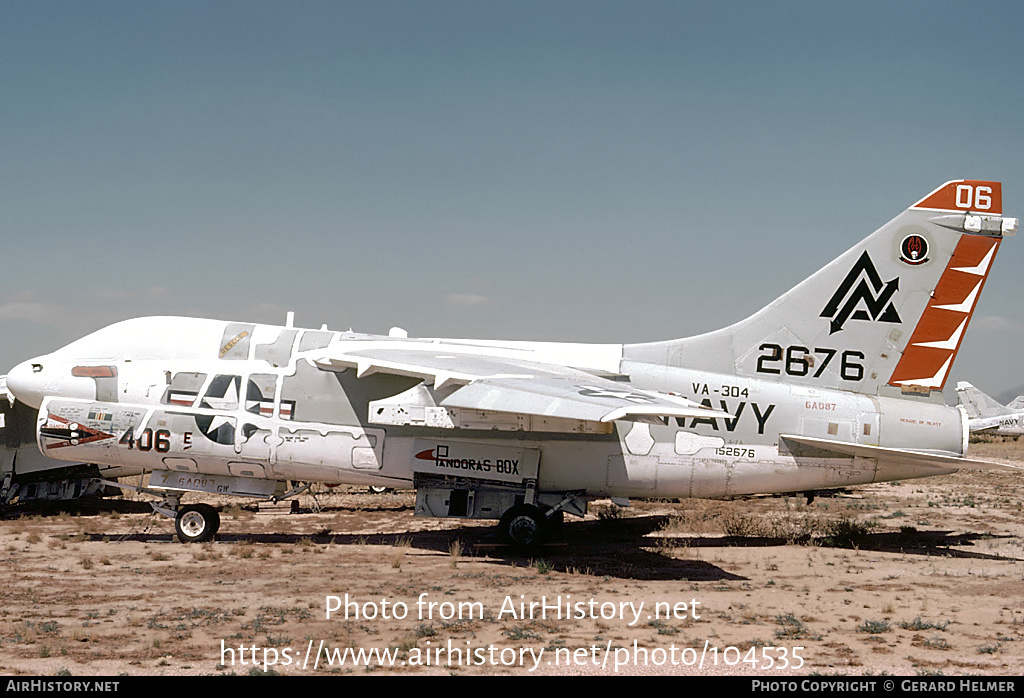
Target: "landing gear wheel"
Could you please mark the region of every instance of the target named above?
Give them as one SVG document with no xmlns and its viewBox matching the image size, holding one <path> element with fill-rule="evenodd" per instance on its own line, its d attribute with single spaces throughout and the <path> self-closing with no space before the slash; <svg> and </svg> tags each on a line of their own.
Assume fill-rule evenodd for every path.
<svg viewBox="0 0 1024 698">
<path fill-rule="evenodd" d="M 372 485 L 368 487 L 370 493 L 378 495 L 387 494 L 395 491 L 391 488 L 383 486 Z"/>
<path fill-rule="evenodd" d="M 216 535 L 218 533 L 221 522 L 219 512 L 213 507 L 209 505 L 201 504 L 197 506 L 208 510 L 209 515 L 213 523 L 212 535 Z"/>
<path fill-rule="evenodd" d="M 507 542 L 515 546 L 524 548 L 533 546 L 539 543 L 543 536 L 545 525 L 545 518 L 539 507 L 523 504 L 511 507 L 502 517 L 499 524 L 500 532 Z"/>
<path fill-rule="evenodd" d="M 203 542 L 211 540 L 219 528 L 220 522 L 219 514 L 212 506 L 204 504 L 182 506 L 177 513 L 175 521 L 175 527 L 178 540 L 184 543 Z"/>
</svg>

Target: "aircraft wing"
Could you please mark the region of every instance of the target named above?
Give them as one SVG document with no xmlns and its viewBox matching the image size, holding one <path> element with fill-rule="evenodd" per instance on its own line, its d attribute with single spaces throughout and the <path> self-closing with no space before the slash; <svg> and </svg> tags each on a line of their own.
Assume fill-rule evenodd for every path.
<svg viewBox="0 0 1024 698">
<path fill-rule="evenodd" d="M 802 436 L 780 434 L 780 441 L 784 442 L 793 450 L 793 445 L 826 451 L 833 455 L 837 453 L 851 456 L 884 460 L 890 463 L 897 463 L 901 465 L 947 470 L 952 469 L 1024 471 L 1024 467 L 951 456 L 889 448 Z"/>
<path fill-rule="evenodd" d="M 424 344 L 408 348 L 368 348 L 329 354 L 313 361 L 322 370 L 340 371 L 353 367 L 359 377 L 380 373 L 421 378 L 439 392 L 455 388 L 438 403 L 444 407 L 501 412 L 607 423 L 615 420 L 650 421 L 668 417 L 732 417 L 727 414 L 676 395 L 637 389 L 627 382 L 620 382 L 585 371 L 563 366 L 499 357 L 450 352 L 448 347 Z"/>
<path fill-rule="evenodd" d="M 650 417 L 705 417 L 724 416 L 720 412 L 677 396 L 638 390 L 628 385 L 588 375 L 584 378 L 576 377 L 539 376 L 531 378 L 513 377 L 482 378 L 472 382 L 441 401 L 442 406 L 521 413 L 542 416 L 605 422 L 617 420 L 645 421 Z"/>
</svg>

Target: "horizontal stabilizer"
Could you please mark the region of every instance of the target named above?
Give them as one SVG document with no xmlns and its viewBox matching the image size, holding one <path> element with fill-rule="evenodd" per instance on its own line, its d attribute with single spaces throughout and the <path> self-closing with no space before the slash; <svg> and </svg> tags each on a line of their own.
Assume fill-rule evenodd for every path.
<svg viewBox="0 0 1024 698">
<path fill-rule="evenodd" d="M 910 466 L 939 469 L 1004 470 L 1021 472 L 1024 468 L 1004 464 L 952 456 L 896 449 L 802 436 L 780 434 L 780 441 L 788 444 L 796 444 L 846 456 L 883 460 L 888 463 Z"/>
</svg>

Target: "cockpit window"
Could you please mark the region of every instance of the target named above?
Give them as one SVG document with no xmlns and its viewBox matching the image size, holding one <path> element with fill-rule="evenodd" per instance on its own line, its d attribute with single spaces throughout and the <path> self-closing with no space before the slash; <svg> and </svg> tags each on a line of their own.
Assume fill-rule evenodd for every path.
<svg viewBox="0 0 1024 698">
<path fill-rule="evenodd" d="M 199 407 L 224 410 L 234 410 L 238 408 L 241 377 L 232 375 L 217 375 L 211 380 Z"/>
<path fill-rule="evenodd" d="M 162 399 L 163 404 L 192 407 L 202 387 L 206 380 L 207 374 L 192 372 L 180 372 L 173 375 Z"/>
<path fill-rule="evenodd" d="M 271 374 L 251 374 L 248 380 L 246 394 L 245 411 L 265 417 L 272 417 L 274 410 L 274 400 L 276 392 L 276 376 Z"/>
</svg>

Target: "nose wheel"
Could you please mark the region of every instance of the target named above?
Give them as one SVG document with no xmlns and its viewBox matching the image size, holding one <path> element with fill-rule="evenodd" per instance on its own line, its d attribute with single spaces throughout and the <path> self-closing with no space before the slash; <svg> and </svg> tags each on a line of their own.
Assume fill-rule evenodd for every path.
<svg viewBox="0 0 1024 698">
<path fill-rule="evenodd" d="M 205 504 L 197 504 L 180 507 L 177 512 L 175 519 L 176 536 L 182 543 L 204 542 L 211 540 L 219 529 L 220 521 L 219 514 L 212 506 Z"/>
</svg>

